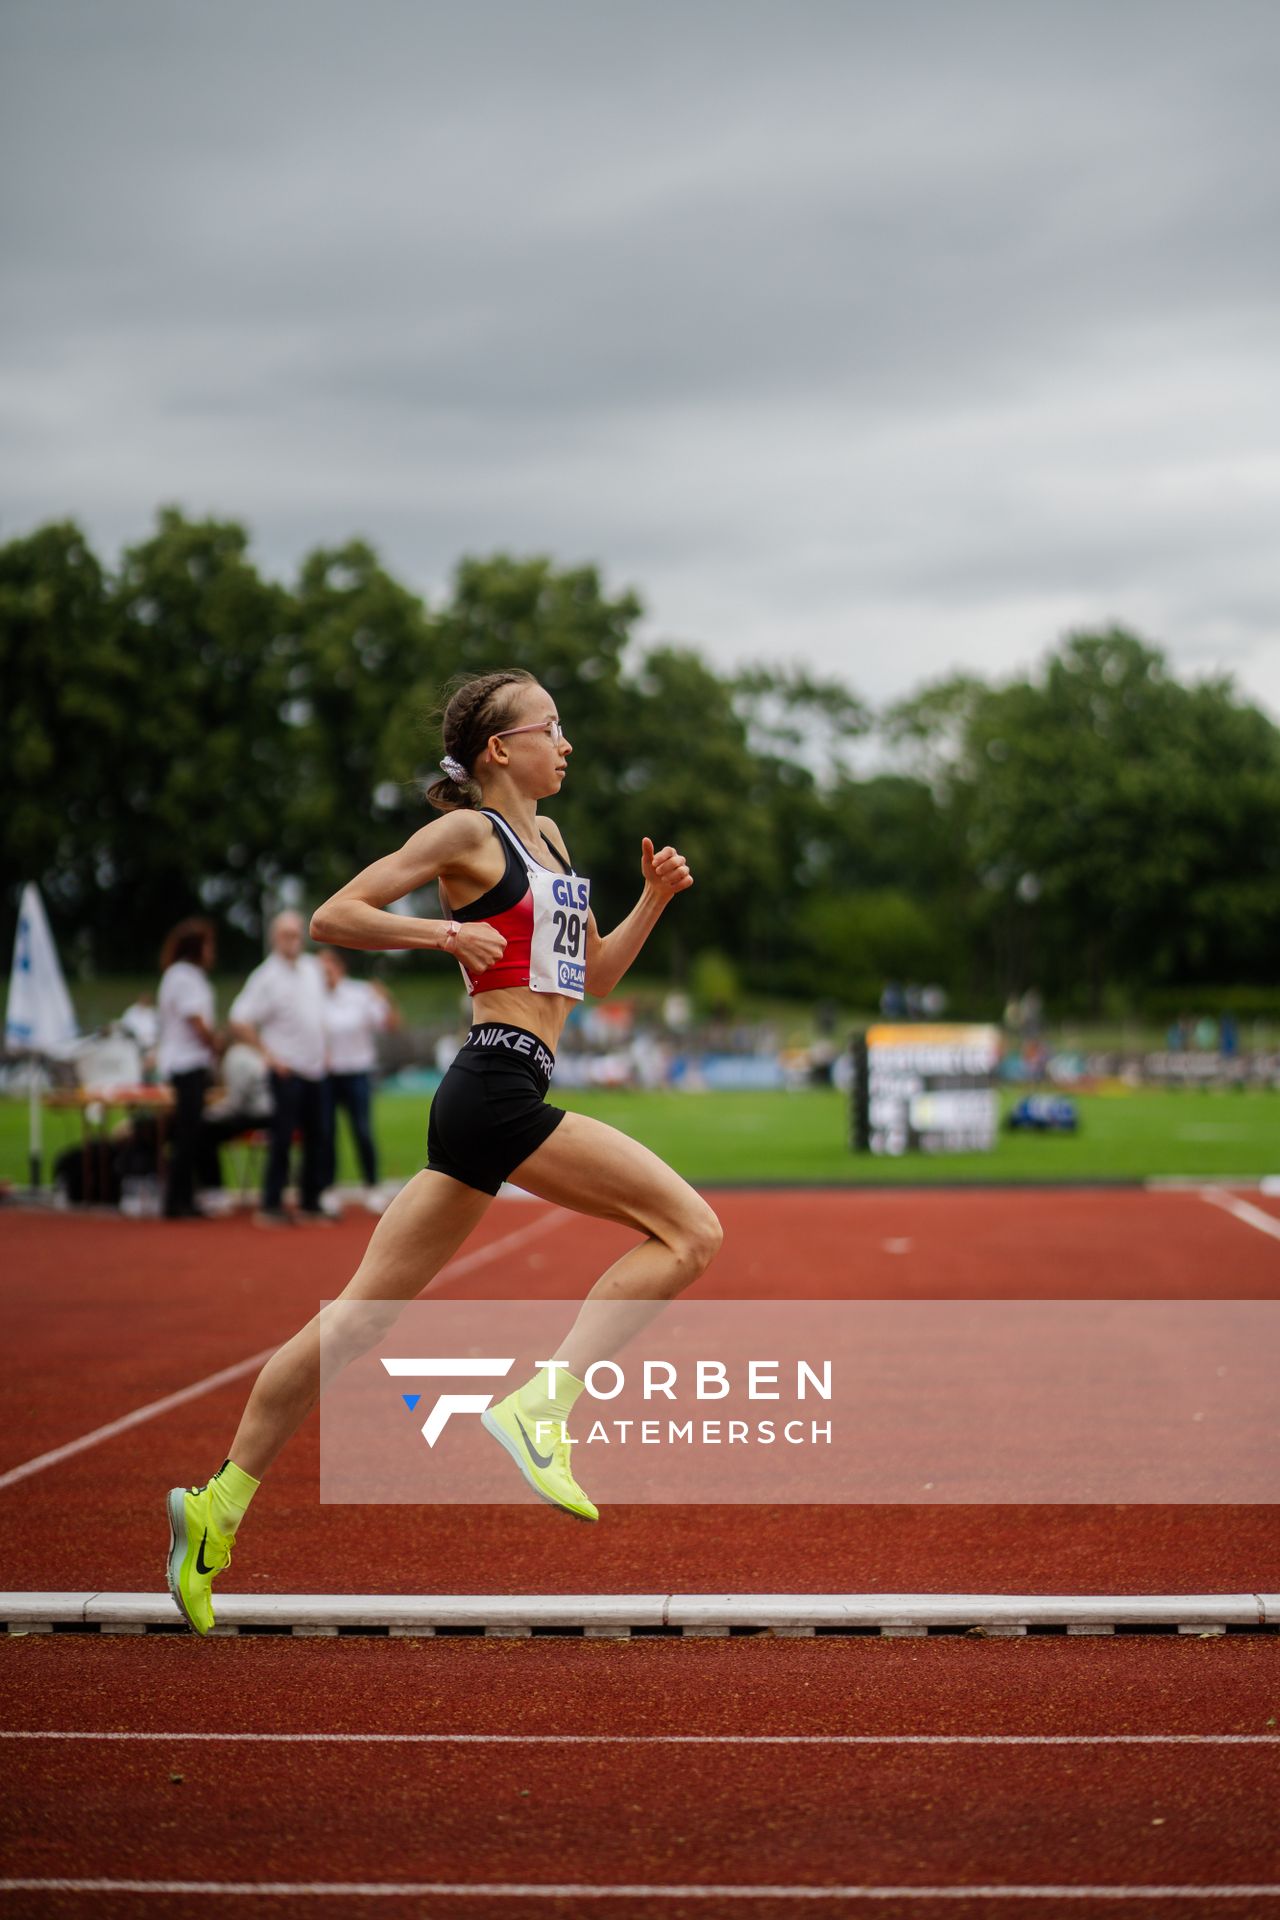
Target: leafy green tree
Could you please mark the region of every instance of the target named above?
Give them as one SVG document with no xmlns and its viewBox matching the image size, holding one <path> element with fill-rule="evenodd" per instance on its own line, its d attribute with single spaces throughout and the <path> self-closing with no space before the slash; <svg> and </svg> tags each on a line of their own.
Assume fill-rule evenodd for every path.
<svg viewBox="0 0 1280 1920">
<path fill-rule="evenodd" d="M 607 816 L 611 843 L 609 880 L 605 890 L 610 918 L 632 903 L 638 884 L 638 853 L 641 836 L 648 833 L 656 845 L 677 844 L 688 859 L 696 884 L 666 916 L 652 945 L 653 956 L 683 978 L 691 952 L 701 949 L 732 949 L 744 940 L 752 900 L 778 888 L 777 844 L 772 822 L 762 815 L 758 768 L 751 753 L 746 723 L 735 707 L 734 690 L 692 649 L 663 645 L 648 652 L 625 687 L 626 731 L 610 765 Z"/>
<path fill-rule="evenodd" d="M 792 664 L 754 666 L 739 672 L 732 680 L 736 709 L 746 718 L 752 750 L 760 756 L 822 768 L 831 776 L 844 775 L 846 747 L 869 732 L 874 721 L 870 710 L 854 691 L 839 680 L 817 677 Z"/>
<path fill-rule="evenodd" d="M 40 884 L 57 933 L 63 938 L 90 930 L 95 907 L 112 883 L 114 847 L 103 809 L 129 760 L 131 668 L 110 614 L 108 583 L 82 532 L 73 522 L 52 524 L 0 548 L 0 859 L 9 935 L 21 883 L 32 880 Z"/>
<path fill-rule="evenodd" d="M 800 907 L 798 930 L 803 947 L 816 961 L 820 977 L 834 997 L 866 1007 L 875 1007 L 886 980 L 932 981 L 947 972 L 947 957 L 941 934 L 926 908 L 899 889 L 883 888 L 874 890 L 816 893 Z"/>
<path fill-rule="evenodd" d="M 325 895 L 422 823 L 421 795 L 412 779 L 397 778 L 406 713 L 414 713 L 417 687 L 442 675 L 443 642 L 420 600 L 388 575 L 369 544 L 356 540 L 335 549 L 316 549 L 303 563 L 295 590 L 285 676 L 284 718 L 289 729 L 290 792 L 280 857 L 317 898 Z"/>
<path fill-rule="evenodd" d="M 871 714 L 859 697 L 841 682 L 817 678 L 794 666 L 759 665 L 737 673 L 732 682 L 734 709 L 745 723 L 749 762 L 742 775 L 745 812 L 762 857 L 761 879 L 745 890 L 734 913 L 744 964 L 757 987 L 827 998 L 844 992 L 844 969 L 834 985 L 810 943 L 797 934 L 807 907 L 825 885 L 833 850 L 832 796 L 848 779 L 847 750 L 872 727 Z"/>
<path fill-rule="evenodd" d="M 1084 986 L 1096 1006 L 1108 981 L 1131 985 L 1261 977 L 1280 933 L 1280 847 L 1273 829 L 1280 806 L 1280 731 L 1221 678 L 1187 688 L 1170 676 L 1163 654 L 1123 629 L 1069 636 L 1036 676 L 989 689 L 967 684 L 934 690 L 933 737 L 946 736 L 934 767 L 944 806 L 963 829 L 965 854 L 986 904 L 980 928 L 1006 987 L 1036 978 L 1067 993 Z"/>
<path fill-rule="evenodd" d="M 927 783 L 906 775 L 882 773 L 860 780 L 846 774 L 824 795 L 810 845 L 808 884 L 799 900 L 801 935 L 796 954 L 813 982 L 805 991 L 824 991 L 863 1005 L 874 1005 L 887 979 L 935 981 L 963 990 L 969 986 L 966 949 L 969 882 L 948 815 Z"/>
<path fill-rule="evenodd" d="M 238 523 L 190 520 L 171 507 L 110 576 L 73 523 L 50 525 L 0 548 L 0 857 L 10 920 L 21 880 L 40 882 L 71 964 L 146 966 L 167 924 L 200 904 L 254 945 L 264 897 L 290 873 L 316 898 L 428 817 L 420 785 L 436 773 L 440 697 L 455 674 L 523 665 L 553 692 L 578 753 L 555 811 L 607 926 L 635 900 L 641 835 L 683 847 L 697 882 L 647 950 L 644 969 L 686 975 L 695 956 L 720 956 L 746 986 L 864 1000 L 890 975 L 940 978 L 971 1004 L 1033 981 L 1058 995 L 1269 981 L 1280 936 L 1280 730 L 1223 680 L 1181 686 L 1159 651 L 1122 629 L 1072 635 L 1032 674 L 995 686 L 957 675 L 897 703 L 880 724 L 906 770 L 858 777 L 849 751 L 873 722 L 850 688 L 780 665 L 721 675 L 692 647 L 638 648 L 639 598 L 606 592 L 597 569 L 503 555 L 463 560 L 444 606 L 428 611 L 359 540 L 309 555 L 292 590 L 260 578 Z"/>
<path fill-rule="evenodd" d="M 256 936 L 263 890 L 285 869 L 281 834 L 296 781 L 285 705 L 293 612 L 285 589 L 261 579 L 248 555 L 248 535 L 236 522 L 188 521 L 177 509 L 163 509 L 152 537 L 125 552 L 112 592 L 112 625 L 128 663 L 128 748 L 98 809 L 108 857 L 100 878 L 114 912 L 96 916 L 100 956 L 106 962 L 137 964 L 170 922 L 199 903 Z"/>
</svg>

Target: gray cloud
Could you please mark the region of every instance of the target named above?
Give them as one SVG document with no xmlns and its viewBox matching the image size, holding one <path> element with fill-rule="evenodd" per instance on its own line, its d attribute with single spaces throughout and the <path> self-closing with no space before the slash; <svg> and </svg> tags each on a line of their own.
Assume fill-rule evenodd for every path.
<svg viewBox="0 0 1280 1920">
<path fill-rule="evenodd" d="M 462 549 L 544 547 L 643 588 L 656 632 L 696 641 L 720 661 L 791 651 L 882 700 L 955 665 L 992 673 L 1031 659 L 1068 626 L 1107 617 L 1139 624 L 1192 670 L 1226 667 L 1280 711 L 1274 535 L 1280 498 L 1278 147 L 1273 101 L 1280 21 L 1268 5 L 1026 1 L 782 6 L 741 0 L 603 8 L 575 0 L 470 5 L 274 0 L 271 5 L 11 0 L 3 21 L 4 230 L 2 530 L 73 512 L 107 548 L 140 535 L 161 498 L 246 517 L 266 565 L 283 573 L 310 544 L 365 531 L 401 574 L 434 591 Z"/>
</svg>

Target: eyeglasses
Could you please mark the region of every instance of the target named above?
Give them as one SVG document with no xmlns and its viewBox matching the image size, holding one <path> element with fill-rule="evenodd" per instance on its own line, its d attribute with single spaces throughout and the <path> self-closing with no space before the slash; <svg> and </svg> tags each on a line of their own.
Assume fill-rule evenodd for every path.
<svg viewBox="0 0 1280 1920">
<path fill-rule="evenodd" d="M 557 718 L 550 718 L 544 721 L 501 731 L 489 737 L 507 737 L 511 735 L 535 732 L 545 732 L 553 744 L 559 745 L 565 738 L 564 730 Z"/>
</svg>

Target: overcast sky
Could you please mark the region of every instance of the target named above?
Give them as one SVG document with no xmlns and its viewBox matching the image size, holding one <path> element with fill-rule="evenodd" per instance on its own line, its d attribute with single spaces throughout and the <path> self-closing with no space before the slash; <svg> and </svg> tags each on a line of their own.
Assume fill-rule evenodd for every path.
<svg viewBox="0 0 1280 1920">
<path fill-rule="evenodd" d="M 1273 0 L 875 0 L 455 0 L 6 0 L 0 18 L 0 193 L 3 197 L 0 538 L 67 514 L 83 520 L 106 558 L 145 533 L 159 501 L 246 519 L 263 569 L 287 577 L 307 547 L 365 533 L 397 574 L 436 597 L 460 553 L 504 548 L 600 562 L 610 586 L 640 589 L 650 636 L 695 642 L 719 664 L 789 655 L 844 678 L 877 704 L 956 667 L 994 674 L 1031 662 L 1069 626 L 1115 618 L 1166 646 L 1183 672 L 1227 670 L 1280 715 L 1280 12 Z"/>
</svg>

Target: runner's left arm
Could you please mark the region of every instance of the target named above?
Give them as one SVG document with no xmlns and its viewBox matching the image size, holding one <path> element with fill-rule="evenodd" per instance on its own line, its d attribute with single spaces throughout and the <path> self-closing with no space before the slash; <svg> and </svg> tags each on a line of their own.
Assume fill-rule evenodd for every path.
<svg viewBox="0 0 1280 1920">
<path fill-rule="evenodd" d="M 656 854 L 651 840 L 645 837 L 642 842 L 642 870 L 644 885 L 641 897 L 629 915 L 607 935 L 600 934 L 593 914 L 588 917 L 586 952 L 586 990 L 598 998 L 610 993 L 632 965 L 672 897 L 694 885 L 686 859 L 669 845 Z"/>
</svg>

